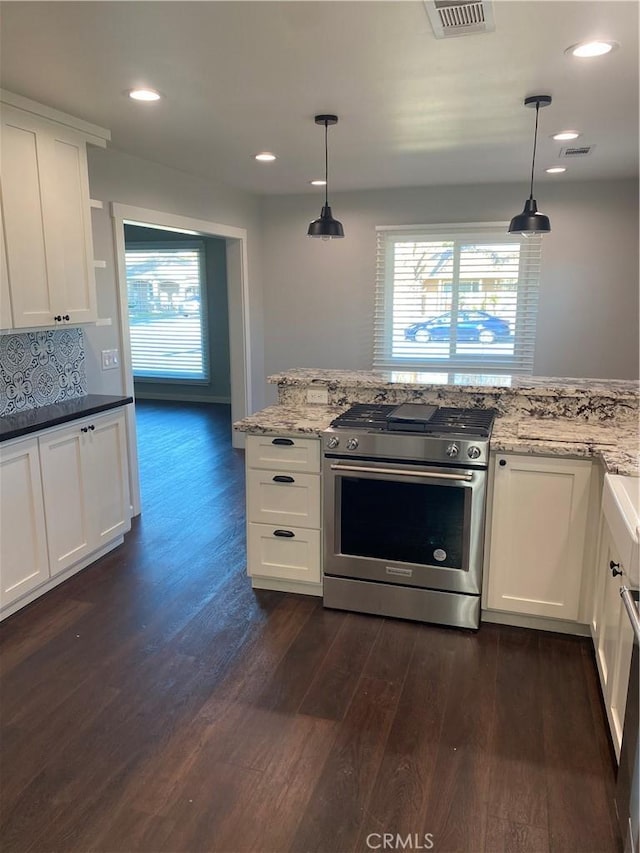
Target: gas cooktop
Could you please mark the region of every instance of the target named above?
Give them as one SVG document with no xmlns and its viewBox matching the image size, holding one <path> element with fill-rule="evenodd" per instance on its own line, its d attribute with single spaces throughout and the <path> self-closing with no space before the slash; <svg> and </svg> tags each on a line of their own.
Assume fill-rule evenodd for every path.
<svg viewBox="0 0 640 853">
<path fill-rule="evenodd" d="M 335 429 L 355 429 L 368 432 L 394 432 L 465 436 L 477 438 L 489 438 L 496 413 L 493 409 L 483 409 L 438 407 L 434 405 L 406 403 L 399 405 L 364 403 L 354 405 L 332 422 L 331 427 Z"/>
</svg>

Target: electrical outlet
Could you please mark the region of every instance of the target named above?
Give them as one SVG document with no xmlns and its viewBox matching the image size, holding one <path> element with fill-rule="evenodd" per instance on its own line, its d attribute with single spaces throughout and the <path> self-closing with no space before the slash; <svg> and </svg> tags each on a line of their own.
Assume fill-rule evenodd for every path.
<svg viewBox="0 0 640 853">
<path fill-rule="evenodd" d="M 324 404 L 328 404 L 328 389 L 324 388 L 316 388 L 312 389 L 307 389 L 307 403 Z"/>
<path fill-rule="evenodd" d="M 101 350 L 102 362 L 102 369 L 105 370 L 114 369 L 118 368 L 120 364 L 119 359 L 119 354 L 118 349 Z"/>
</svg>

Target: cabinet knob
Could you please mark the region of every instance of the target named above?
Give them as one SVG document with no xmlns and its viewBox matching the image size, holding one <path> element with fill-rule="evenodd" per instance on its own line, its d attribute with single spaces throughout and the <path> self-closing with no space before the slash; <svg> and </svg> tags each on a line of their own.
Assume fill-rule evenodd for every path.
<svg viewBox="0 0 640 853">
<path fill-rule="evenodd" d="M 89 430 L 93 431 L 95 430 L 95 426 L 92 424 L 91 423 L 88 427 Z"/>
<path fill-rule="evenodd" d="M 619 568 L 620 564 L 610 560 L 609 567 L 613 577 L 624 574 L 624 571 Z"/>
<path fill-rule="evenodd" d="M 502 459 L 500 460 L 499 461 L 499 465 L 503 467 L 506 466 L 507 463 L 506 460 Z"/>
<path fill-rule="evenodd" d="M 54 321 L 57 322 L 62 322 L 62 317 L 61 315 L 57 315 L 55 316 L 54 317 Z"/>
<path fill-rule="evenodd" d="M 70 319 L 70 315 L 68 314 L 66 314 L 61 318 L 65 321 L 69 321 Z"/>
<path fill-rule="evenodd" d="M 88 426 L 83 426 L 85 427 L 81 427 L 81 432 L 86 433 L 88 432 L 89 428 Z"/>
</svg>

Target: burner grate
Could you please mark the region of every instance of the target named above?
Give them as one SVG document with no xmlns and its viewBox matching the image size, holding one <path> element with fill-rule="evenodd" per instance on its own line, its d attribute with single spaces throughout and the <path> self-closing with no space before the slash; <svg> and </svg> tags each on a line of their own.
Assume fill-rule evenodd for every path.
<svg viewBox="0 0 640 853">
<path fill-rule="evenodd" d="M 400 407 L 396 404 L 357 403 L 337 418 L 330 425 L 335 428 L 359 429 L 374 431 L 416 432 L 427 434 L 448 434 L 467 435 L 479 438 L 489 438 L 496 412 L 491 409 L 462 409 L 443 407 L 437 409 L 429 419 L 423 422 L 390 423 L 389 416 Z M 416 410 L 425 408 L 422 406 L 416 406 Z"/>
<path fill-rule="evenodd" d="M 440 431 L 457 432 L 462 432 L 485 437 L 489 437 L 495 416 L 495 411 L 491 409 L 460 409 L 443 407 L 438 409 L 429 422 L 430 431 L 436 432 Z"/>
<path fill-rule="evenodd" d="M 332 422 L 331 427 L 350 428 L 360 428 L 386 430 L 387 426 L 387 417 L 398 405 L 378 404 L 364 404 L 355 404 Z"/>
</svg>

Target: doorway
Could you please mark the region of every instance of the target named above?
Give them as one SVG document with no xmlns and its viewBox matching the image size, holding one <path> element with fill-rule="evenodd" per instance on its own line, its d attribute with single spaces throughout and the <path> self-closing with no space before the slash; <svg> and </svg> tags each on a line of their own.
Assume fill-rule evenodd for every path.
<svg viewBox="0 0 640 853">
<path fill-rule="evenodd" d="M 126 395 L 135 396 L 134 376 L 131 345 L 132 341 L 126 263 L 126 227 L 160 230 L 172 234 L 182 234 L 194 241 L 211 238 L 224 241 L 227 287 L 228 344 L 229 366 L 229 393 L 231 404 L 231 420 L 236 421 L 251 412 L 251 365 L 247 268 L 247 234 L 245 229 L 213 223 L 172 214 L 119 204 L 111 203 L 117 261 L 117 282 L 121 335 L 122 368 Z M 138 468 L 135 411 L 130 411 L 127 416 L 131 500 L 133 515 L 139 515 L 141 508 Z M 177 292 L 165 293 L 163 302 L 177 306 L 179 302 L 191 303 L 191 310 L 195 305 L 178 288 Z M 232 442 L 235 447 L 242 447 L 242 437 L 233 432 Z"/>
</svg>

